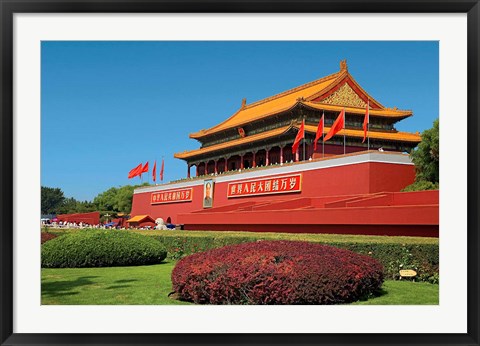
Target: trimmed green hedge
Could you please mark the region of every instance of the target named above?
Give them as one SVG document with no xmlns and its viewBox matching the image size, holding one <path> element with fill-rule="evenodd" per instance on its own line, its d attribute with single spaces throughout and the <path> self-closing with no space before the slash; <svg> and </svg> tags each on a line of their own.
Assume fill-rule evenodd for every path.
<svg viewBox="0 0 480 346">
<path fill-rule="evenodd" d="M 167 253 L 164 246 L 153 238 L 127 231 L 111 230 L 97 230 L 88 229 L 77 232 L 63 235 L 57 238 L 51 240 L 42 245 L 41 254 L 41 259 L 42 267 L 49 268 L 100 267 L 126 266 L 156 264 L 162 262 L 166 257 Z"/>
<path fill-rule="evenodd" d="M 414 269 L 417 273 L 417 280 L 433 283 L 439 283 L 439 249 L 438 244 L 399 244 L 385 243 L 369 244 L 347 243 L 328 243 L 330 245 L 350 250 L 357 253 L 368 255 L 378 260 L 383 264 L 385 272 L 385 279 L 392 279 L 396 280 L 400 279 L 399 271 L 403 269 Z"/>
<path fill-rule="evenodd" d="M 403 269 L 414 269 L 418 273 L 416 280 L 434 283 L 439 283 L 439 248 L 437 239 L 406 237 L 387 237 L 327 235 L 318 237 L 308 237 L 311 235 L 297 235 L 278 233 L 274 235 L 261 233 L 249 234 L 229 234 L 225 232 L 218 232 L 217 236 L 211 234 L 214 232 L 205 232 L 205 236 L 200 235 L 196 232 L 189 235 L 190 231 L 182 231 L 181 235 L 177 232 L 164 231 L 160 236 L 157 232 L 148 234 L 163 243 L 170 259 L 177 260 L 191 254 L 230 245 L 261 240 L 281 239 L 286 240 L 301 240 L 296 238 L 312 242 L 325 244 L 373 257 L 381 262 L 385 270 L 385 279 L 400 279 L 399 271 Z"/>
<path fill-rule="evenodd" d="M 288 240 L 305 241 L 325 244 L 350 250 L 359 253 L 368 255 L 380 261 L 385 269 L 385 280 L 399 279 L 399 269 L 415 269 L 418 274 L 416 280 L 438 283 L 439 279 L 439 253 L 438 238 L 391 236 L 370 236 L 323 234 L 270 233 L 238 232 L 200 231 L 149 231 L 135 230 L 127 232 L 147 235 L 160 241 L 165 247 L 168 252 L 169 259 L 177 260 L 191 254 L 230 245 L 261 240 Z M 57 234 L 74 233 L 83 232 L 79 230 L 49 229 L 49 232 Z"/>
</svg>

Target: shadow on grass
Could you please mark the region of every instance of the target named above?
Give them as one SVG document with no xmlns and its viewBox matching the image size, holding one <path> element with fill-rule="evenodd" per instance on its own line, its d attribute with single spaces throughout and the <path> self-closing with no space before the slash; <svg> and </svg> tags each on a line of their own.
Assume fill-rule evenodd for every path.
<svg viewBox="0 0 480 346">
<path fill-rule="evenodd" d="M 137 279 L 121 279 L 123 280 L 117 280 L 113 282 L 115 283 L 126 283 L 138 281 Z"/>
<path fill-rule="evenodd" d="M 136 282 L 140 280 L 134 279 L 123 279 L 121 280 L 117 280 L 113 282 L 114 284 L 108 287 L 106 287 L 106 289 L 110 289 L 125 288 L 131 287 L 131 285 L 127 285 L 124 283 Z"/>
<path fill-rule="evenodd" d="M 370 299 L 377 298 L 390 294 L 382 287 L 380 289 L 368 295 L 362 297 L 357 301 L 366 301 Z"/>
<path fill-rule="evenodd" d="M 99 277 L 97 276 L 87 276 L 83 277 L 80 277 L 72 281 L 58 281 L 42 283 L 41 287 L 43 296 L 54 297 L 72 295 L 78 294 L 79 292 L 72 291 L 77 288 L 89 285 L 96 284 L 91 279 Z"/>
</svg>

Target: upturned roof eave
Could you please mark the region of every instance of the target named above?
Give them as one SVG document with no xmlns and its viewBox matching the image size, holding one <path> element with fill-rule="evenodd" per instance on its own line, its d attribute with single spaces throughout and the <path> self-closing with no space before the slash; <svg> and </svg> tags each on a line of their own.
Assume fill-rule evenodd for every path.
<svg viewBox="0 0 480 346">
<path fill-rule="evenodd" d="M 206 136 L 222 131 L 227 130 L 239 126 L 241 126 L 252 121 L 252 119 L 247 120 L 241 124 L 236 124 L 236 125 L 218 130 L 217 129 L 237 116 L 242 110 L 253 107 L 272 101 L 279 99 L 283 97 L 307 88 L 332 80 L 331 84 L 335 84 L 344 77 L 345 71 L 341 70 L 341 71 L 331 74 L 321 78 L 301 85 L 296 87 L 271 96 L 252 103 L 248 105 L 243 106 L 227 119 L 216 125 L 208 129 L 201 130 L 197 132 L 189 134 L 189 138 L 195 139 L 199 139 Z M 260 119 L 273 114 L 263 114 L 257 118 Z M 281 109 L 277 114 L 283 111 L 285 111 Z M 320 90 L 328 89 L 324 88 Z M 293 102 L 294 105 L 297 102 Z"/>
<path fill-rule="evenodd" d="M 196 149 L 179 153 L 174 153 L 174 158 L 183 159 L 187 159 L 196 156 L 202 155 L 208 153 L 230 148 L 240 145 L 244 145 L 249 143 L 253 143 L 258 141 L 268 139 L 276 136 L 280 136 L 284 134 L 290 130 L 294 126 L 288 125 L 262 133 L 241 138 L 225 143 L 216 144 L 205 148 Z"/>
<path fill-rule="evenodd" d="M 198 132 L 190 134 L 189 138 L 195 139 L 199 139 L 214 134 L 233 129 L 237 127 L 245 126 L 246 124 L 268 117 L 277 115 L 295 109 L 297 105 L 302 102 L 294 101 L 281 108 L 277 109 L 271 113 L 263 114 L 253 119 L 249 119 L 245 121 L 223 129 L 214 132 L 210 132 L 211 129 L 207 130 L 202 130 Z M 236 114 L 240 111 L 239 109 Z M 232 117 L 228 118 L 231 119 Z"/>
<path fill-rule="evenodd" d="M 346 113 L 364 115 L 365 113 L 365 108 L 357 107 L 352 107 L 335 105 L 318 102 L 305 101 L 301 103 L 310 108 L 317 110 L 327 110 L 340 111 L 345 109 Z M 381 110 L 373 109 L 369 109 L 369 114 L 372 116 L 376 116 L 386 118 L 394 118 L 400 120 L 412 116 L 413 112 L 410 110 L 402 110 L 389 108 L 385 108 Z"/>
<path fill-rule="evenodd" d="M 285 112 L 294 110 L 297 106 L 302 105 L 312 109 L 319 110 L 341 111 L 344 107 L 347 113 L 360 115 L 365 114 L 365 109 L 356 107 L 347 107 L 336 105 L 327 104 L 308 101 L 295 101 L 283 108 L 278 109 L 271 113 L 263 114 L 254 119 L 249 119 L 249 120 L 231 127 L 222 129 L 222 130 L 215 132 L 207 132 L 208 130 L 198 132 L 190 134 L 188 138 L 196 139 L 200 139 L 213 134 L 232 129 L 236 127 L 240 127 L 252 122 L 280 114 Z M 412 110 L 401 110 L 386 108 L 382 110 L 370 109 L 369 115 L 374 116 L 397 119 L 398 121 L 409 117 L 413 115 Z"/>
<path fill-rule="evenodd" d="M 275 129 L 267 132 L 267 134 L 264 133 L 243 138 L 232 141 L 227 144 L 223 143 L 209 147 L 174 154 L 174 157 L 178 159 L 187 160 L 192 158 L 210 153 L 231 148 L 243 144 L 254 143 L 258 141 L 267 139 L 287 133 L 292 128 L 299 128 L 300 124 L 294 124 L 292 125 L 286 126 L 279 129 Z M 398 138 L 385 138 L 385 133 L 371 130 L 369 134 L 370 138 L 378 140 L 383 140 L 410 143 L 415 145 L 421 142 L 421 136 L 416 134 L 403 132 L 388 133 L 387 135 Z M 346 137 L 359 138 L 363 137 L 363 130 L 357 129 L 347 129 Z M 305 129 L 307 133 L 316 134 L 316 126 L 306 125 Z M 330 129 L 330 127 L 324 127 L 324 133 L 327 133 Z M 337 135 L 342 137 L 344 129 L 342 130 Z"/>
<path fill-rule="evenodd" d="M 410 117 L 413 113 L 408 110 L 400 110 L 385 107 L 362 88 L 348 71 L 348 69 L 343 69 L 338 72 L 283 92 L 255 102 L 249 105 L 244 105 L 226 120 L 208 129 L 205 129 L 189 134 L 189 138 L 199 140 L 207 136 L 212 135 L 243 126 L 249 123 L 282 113 L 292 109 L 300 103 L 306 106 L 310 106 L 315 109 L 319 109 L 320 104 L 326 110 L 334 110 L 341 111 L 344 107 L 348 113 L 359 114 L 364 114 L 365 108 L 347 107 L 334 105 L 317 102 L 312 102 L 312 100 L 324 95 L 343 82 L 347 78 L 354 84 L 358 91 L 362 93 L 373 103 L 381 109 L 370 109 L 370 114 L 373 116 L 385 117 L 400 120 Z M 284 107 L 276 108 L 271 112 L 262 113 L 255 117 L 249 118 L 229 126 L 224 126 L 240 115 L 243 110 L 280 99 L 298 91 L 303 90 L 316 85 L 320 85 L 326 82 L 330 83 L 310 95 L 305 95 L 297 100 L 293 100 Z"/>
<path fill-rule="evenodd" d="M 396 132 L 390 133 L 381 131 L 369 130 L 368 136 L 373 139 L 380 140 L 403 142 L 418 144 L 421 142 L 421 136 L 420 134 L 404 132 Z M 339 131 L 335 136 L 343 136 L 345 130 L 346 132 L 346 137 L 359 138 L 363 138 L 363 130 L 357 129 L 351 129 L 347 128 Z M 310 133 L 315 134 L 317 130 L 316 126 L 309 125 L 305 125 L 305 131 Z M 324 127 L 323 133 L 327 134 L 332 127 Z M 292 127 L 299 128 L 301 125 L 296 124 Z M 383 136 L 393 136 L 397 138 L 386 138 Z"/>
</svg>

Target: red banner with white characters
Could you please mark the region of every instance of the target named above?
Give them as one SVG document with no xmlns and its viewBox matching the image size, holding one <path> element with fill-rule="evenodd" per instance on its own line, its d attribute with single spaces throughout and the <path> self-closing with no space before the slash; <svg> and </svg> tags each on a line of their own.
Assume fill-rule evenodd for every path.
<svg viewBox="0 0 480 346">
<path fill-rule="evenodd" d="M 293 175 L 288 175 L 266 178 L 256 179 L 234 182 L 228 184 L 227 196 L 228 198 L 243 197 L 263 195 L 301 192 L 302 174 L 291 174 Z"/>
<path fill-rule="evenodd" d="M 151 194 L 151 204 L 175 203 L 178 202 L 188 202 L 192 201 L 193 188 L 185 188 L 187 189 L 169 190 L 159 192 L 155 192 Z"/>
</svg>

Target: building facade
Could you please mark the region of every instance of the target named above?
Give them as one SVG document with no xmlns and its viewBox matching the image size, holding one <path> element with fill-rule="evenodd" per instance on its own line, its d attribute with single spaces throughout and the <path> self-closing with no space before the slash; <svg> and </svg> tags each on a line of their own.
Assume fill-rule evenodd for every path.
<svg viewBox="0 0 480 346">
<path fill-rule="evenodd" d="M 415 180 L 415 168 L 408 154 L 422 139 L 418 133 L 399 132 L 395 128 L 396 123 L 412 115 L 412 111 L 385 107 L 363 90 L 349 73 L 346 61 L 341 61 L 339 72 L 250 104 L 243 100 L 240 109 L 225 121 L 211 128 L 190 134 L 190 138 L 198 140 L 201 145 L 199 149 L 174 154 L 188 165 L 187 178 L 164 184 L 139 188 L 134 191 L 131 215 L 169 220 L 187 230 L 214 230 L 237 231 L 357 234 L 387 235 L 438 236 L 438 191 L 399 192 Z M 345 127 L 325 143 L 320 140 L 315 151 L 314 143 L 320 118 L 324 115 L 323 133 L 328 133 L 341 111 L 345 111 Z M 303 121 L 305 121 L 305 139 L 296 152 L 292 152 L 292 146 Z M 364 140 L 364 121 L 368 105 L 369 116 L 368 140 Z M 189 173 L 195 166 L 195 174 Z"/>
<path fill-rule="evenodd" d="M 398 132 L 395 128 L 396 123 L 412 115 L 412 111 L 385 107 L 368 94 L 354 79 L 348 71 L 347 62 L 341 60 L 340 71 L 265 99 L 249 104 L 244 99 L 239 110 L 225 121 L 211 128 L 190 134 L 190 138 L 198 140 L 201 145 L 199 149 L 175 153 L 175 158 L 185 160 L 188 166 L 187 177 L 191 176 L 191 167 L 196 167 L 195 176 L 218 174 L 230 171 L 306 160 L 344 154 L 344 136 L 346 154 L 371 149 L 380 149 L 398 152 L 410 152 L 421 140 L 419 133 Z M 345 128 L 324 144 L 321 139 L 314 151 L 314 140 L 320 118 L 324 115 L 324 133 L 327 133 L 341 110 L 345 110 Z M 292 144 L 303 119 L 305 120 L 305 151 L 302 145 L 296 153 L 292 153 Z M 364 135 L 363 124 L 368 103 L 369 109 L 369 123 L 368 140 L 362 143 Z"/>
</svg>

